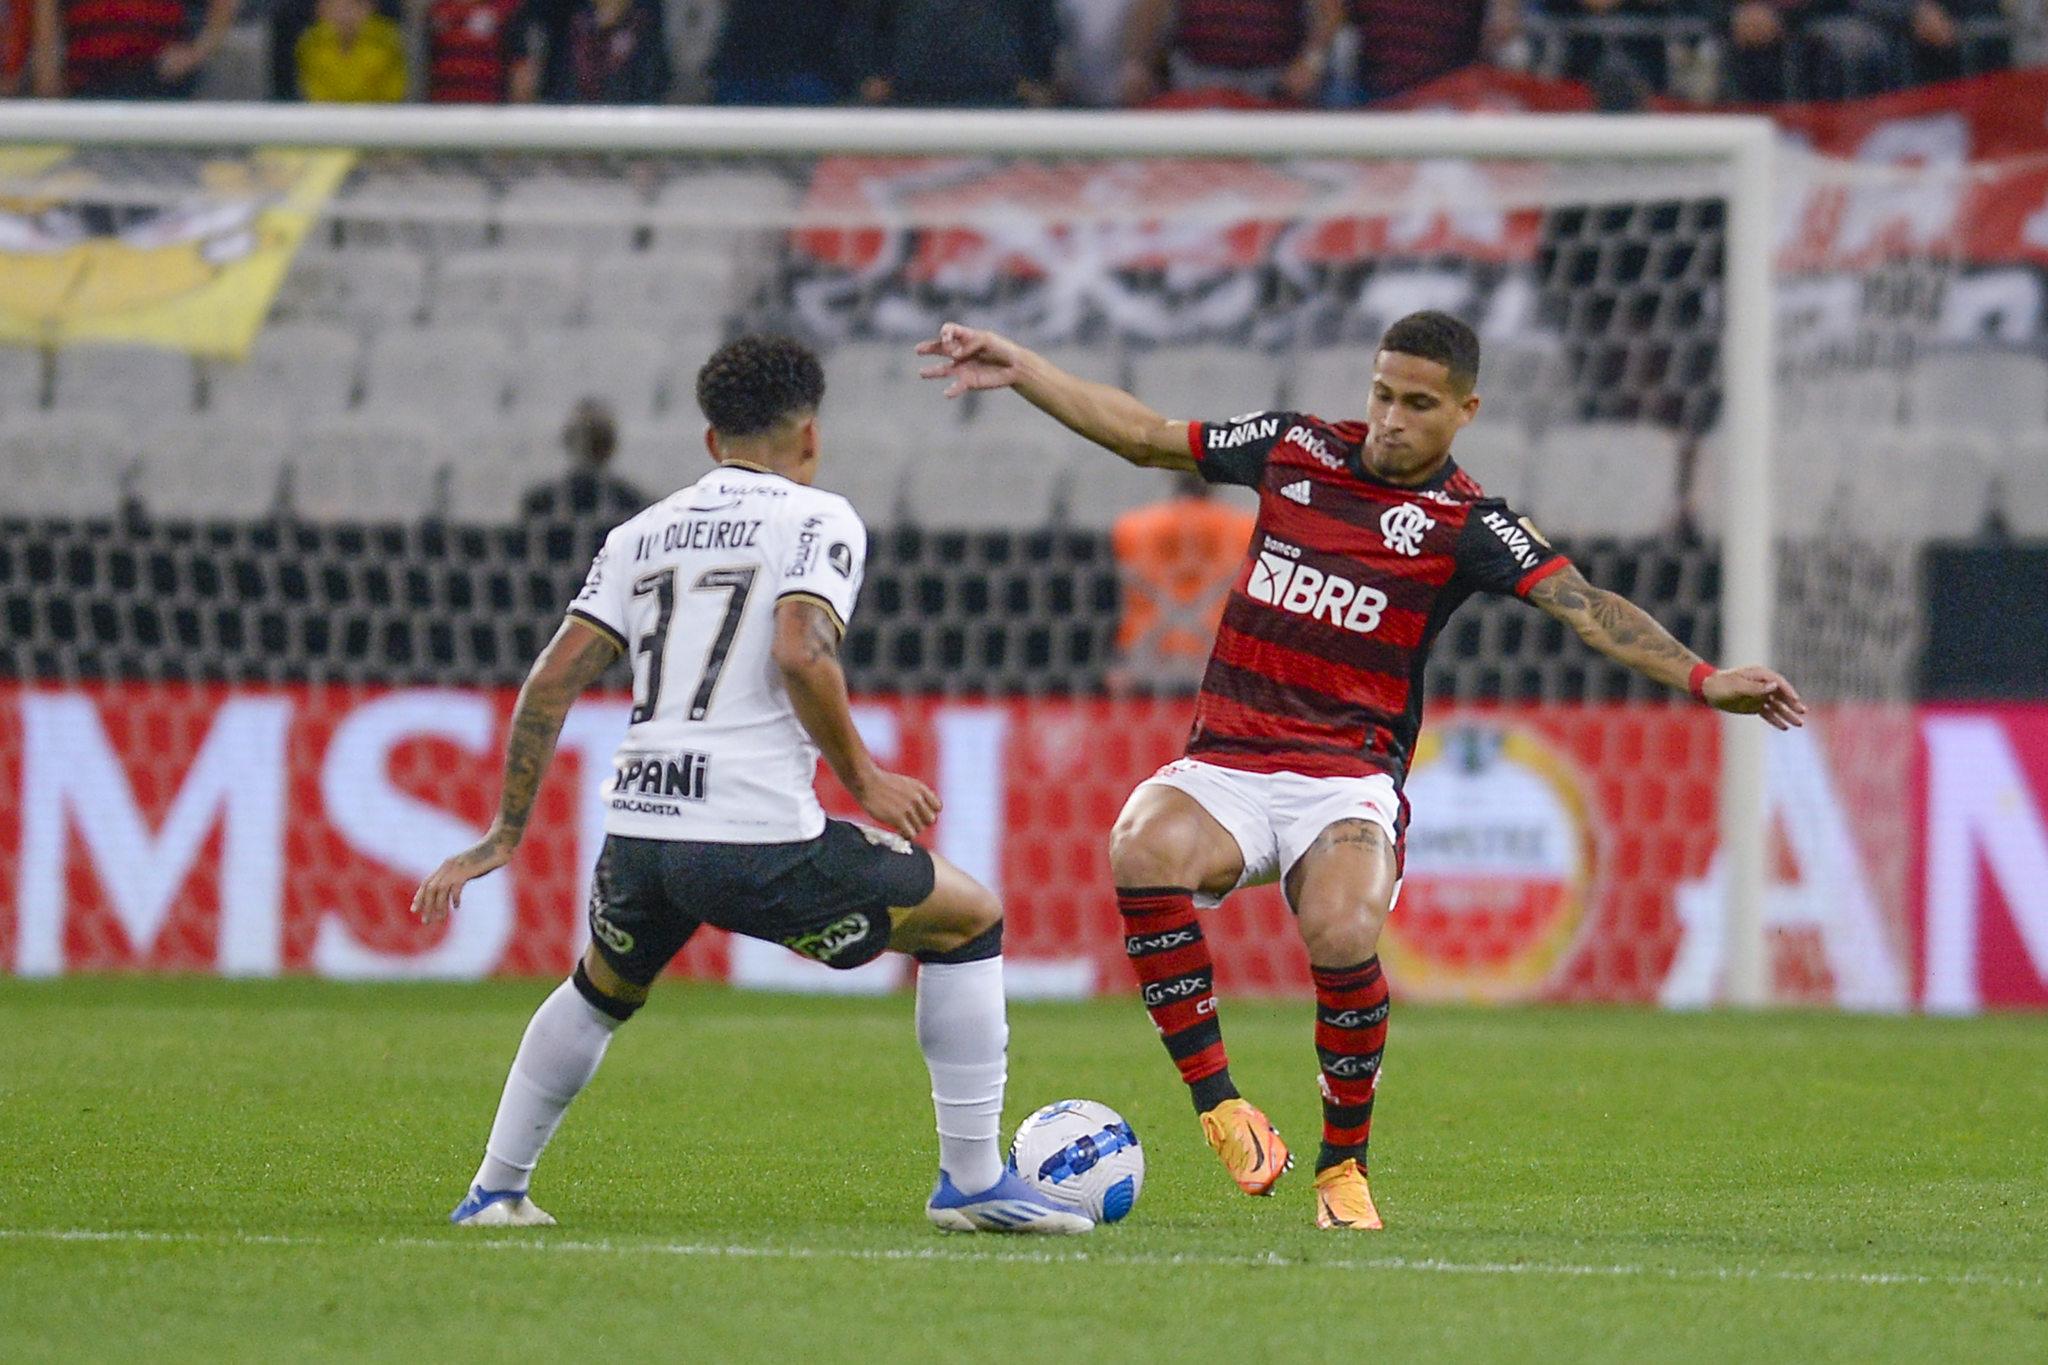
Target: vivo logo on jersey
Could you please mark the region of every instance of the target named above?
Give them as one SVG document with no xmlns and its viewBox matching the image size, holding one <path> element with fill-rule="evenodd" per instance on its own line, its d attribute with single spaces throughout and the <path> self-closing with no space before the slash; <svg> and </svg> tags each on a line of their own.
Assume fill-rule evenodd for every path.
<svg viewBox="0 0 2048 1365">
<path fill-rule="evenodd" d="M 684 751 L 672 754 L 619 754 L 615 761 L 615 773 L 611 793 L 615 808 L 624 797 L 651 796 L 675 800 L 702 801 L 706 799 L 708 780 L 708 757 L 700 753 Z M 634 803 L 633 810 L 647 810 L 646 806 Z"/>
<path fill-rule="evenodd" d="M 1329 448 L 1319 435 L 1304 425 L 1295 425 L 1288 430 L 1285 440 L 1299 446 L 1325 466 L 1334 469 L 1344 468 L 1344 460 Z"/>
<path fill-rule="evenodd" d="M 1211 450 L 1233 449 L 1255 441 L 1274 437 L 1279 432 L 1279 419 L 1274 417 L 1260 417 L 1254 416 L 1227 427 L 1210 429 L 1207 435 L 1207 448 Z"/>
<path fill-rule="evenodd" d="M 1309 619 L 1321 619 L 1348 631 L 1364 634 L 1376 630 L 1388 601 L 1387 594 L 1373 587 L 1355 583 L 1336 574 L 1327 574 L 1307 564 L 1296 564 L 1276 554 L 1262 550 L 1253 568 L 1245 591 L 1254 600 Z"/>
<path fill-rule="evenodd" d="M 1482 516 L 1482 521 L 1502 542 L 1510 551 L 1519 565 L 1525 569 L 1533 568 L 1540 561 L 1541 555 L 1531 535 L 1520 526 L 1497 511 L 1489 511 Z"/>
</svg>

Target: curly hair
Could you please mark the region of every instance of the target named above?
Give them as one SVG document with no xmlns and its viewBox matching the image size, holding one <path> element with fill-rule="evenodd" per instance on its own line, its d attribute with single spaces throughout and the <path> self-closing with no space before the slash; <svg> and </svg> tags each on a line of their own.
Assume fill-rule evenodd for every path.
<svg viewBox="0 0 2048 1365">
<path fill-rule="evenodd" d="M 1454 387 L 1468 393 L 1476 383 L 1480 361 L 1480 342 L 1474 330 L 1462 320 L 1442 311 L 1426 310 L 1407 315 L 1394 322 L 1386 331 L 1380 344 L 1381 349 L 1437 362 L 1445 366 Z"/>
<path fill-rule="evenodd" d="M 801 343 L 782 337 L 746 336 L 723 345 L 703 364 L 696 377 L 696 399 L 708 423 L 723 437 L 744 437 L 763 434 L 789 418 L 815 413 L 825 393 L 824 375 L 818 356 Z"/>
</svg>

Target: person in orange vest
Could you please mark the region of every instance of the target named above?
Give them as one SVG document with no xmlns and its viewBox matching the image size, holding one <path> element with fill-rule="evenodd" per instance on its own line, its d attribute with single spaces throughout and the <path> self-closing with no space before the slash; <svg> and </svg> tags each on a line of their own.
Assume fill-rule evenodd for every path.
<svg viewBox="0 0 2048 1365">
<path fill-rule="evenodd" d="M 1112 545 L 1124 594 L 1117 643 L 1118 663 L 1109 680 L 1116 689 L 1185 691 L 1199 684 L 1234 576 L 1242 563 L 1255 525 L 1254 515 L 1213 497 L 1209 486 L 1196 474 L 1181 474 L 1170 499 L 1131 510 L 1117 519 L 1112 530 Z"/>
</svg>

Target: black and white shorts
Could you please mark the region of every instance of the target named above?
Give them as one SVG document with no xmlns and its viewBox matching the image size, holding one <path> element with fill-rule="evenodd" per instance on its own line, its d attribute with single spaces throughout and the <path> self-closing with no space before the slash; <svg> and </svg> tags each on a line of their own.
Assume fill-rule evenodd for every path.
<svg viewBox="0 0 2048 1365">
<path fill-rule="evenodd" d="M 690 842 L 607 835 L 592 882 L 588 921 L 594 946 L 620 977 L 639 986 L 648 986 L 702 924 L 782 945 L 834 968 L 852 968 L 872 960 L 887 947 L 892 925 L 889 909 L 916 906 L 932 895 L 936 873 L 931 853 L 892 833 L 830 819 L 821 835 L 809 841 L 767 844 Z"/>
</svg>

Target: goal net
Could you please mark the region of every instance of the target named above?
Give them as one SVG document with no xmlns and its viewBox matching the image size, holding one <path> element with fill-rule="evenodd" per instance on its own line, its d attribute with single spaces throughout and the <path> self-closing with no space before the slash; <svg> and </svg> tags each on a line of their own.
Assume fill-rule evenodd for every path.
<svg viewBox="0 0 2048 1365">
<path fill-rule="evenodd" d="M 488 822 L 510 692 L 556 623 L 619 499 L 660 497 L 704 467 L 692 376 L 720 340 L 768 329 L 817 345 L 828 371 L 822 484 L 850 496 L 872 528 L 869 580 L 845 651 L 863 730 L 880 757 L 933 781 L 947 804 L 933 843 L 1003 895 L 1016 986 L 1057 995 L 1126 982 L 1104 845 L 1121 800 L 1184 741 L 1195 669 L 1167 637 L 1207 629 L 1213 585 L 1132 623 L 1143 570 L 1117 556 L 1119 518 L 1174 494 L 1002 393 L 950 404 L 917 379 L 911 345 L 951 318 L 998 329 L 1173 416 L 1219 419 L 1254 410 L 1359 415 L 1379 331 L 1418 307 L 1459 313 L 1483 335 L 1482 417 L 1458 439 L 1460 463 L 1570 552 L 1591 579 L 1631 595 L 1711 659 L 1771 657 L 1819 704 L 1813 732 L 1771 743 L 1613 667 L 1523 604 L 1477 600 L 1453 619 L 1432 660 L 1404 894 L 1384 949 L 1397 990 L 1444 999 L 1800 1000 L 1903 1005 L 1904 792 L 1917 526 L 1864 511 L 1887 487 L 1855 462 L 1866 428 L 1899 434 L 1862 396 L 1920 361 L 1949 261 L 1923 243 L 1854 281 L 1827 254 L 1784 255 L 1785 360 L 1772 394 L 1760 127 L 1744 121 L 1366 120 L 770 118 L 742 124 L 692 112 L 497 121 L 494 143 L 465 145 L 483 124 L 433 112 L 265 127 L 231 110 L 174 111 L 169 132 L 13 113 L 0 178 L 6 532 L 0 814 L 16 892 L 0 923 L 0 959 L 22 973 L 132 967 L 377 976 L 564 970 L 582 941 L 582 888 L 602 830 L 594 792 L 629 705 L 613 690 L 577 710 L 526 845 L 446 929 L 421 929 L 404 912 L 416 879 Z M 1303 991 L 1303 955 L 1277 891 L 1242 892 L 1208 924 L 1225 991 Z M 706 933 L 681 968 L 761 984 L 886 989 L 892 966 L 843 977 Z M 593 439 L 586 398 L 616 419 L 616 454 L 601 477 L 566 475 Z"/>
</svg>

